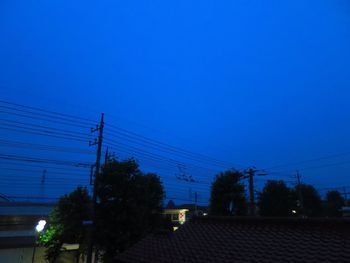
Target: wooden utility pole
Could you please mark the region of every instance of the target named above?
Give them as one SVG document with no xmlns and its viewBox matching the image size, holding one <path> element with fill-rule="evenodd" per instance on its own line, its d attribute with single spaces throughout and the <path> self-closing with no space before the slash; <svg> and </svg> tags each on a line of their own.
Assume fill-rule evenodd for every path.
<svg viewBox="0 0 350 263">
<path fill-rule="evenodd" d="M 44 169 L 42 174 L 40 186 L 40 197 L 44 199 L 45 199 L 45 189 L 46 177 L 47 171 L 48 170 Z"/>
<path fill-rule="evenodd" d="M 254 180 L 254 176 L 264 176 L 268 174 L 263 170 L 258 170 L 254 167 L 244 171 L 244 174 L 247 174 L 243 176 L 240 178 L 248 179 L 249 189 L 249 215 L 251 216 L 255 216 L 256 212 L 255 201 Z M 257 174 L 255 173 L 258 172 Z"/>
<path fill-rule="evenodd" d="M 104 115 L 102 112 L 100 123 L 96 128 L 92 128 L 91 131 L 92 133 L 97 131 L 99 132 L 98 139 L 93 142 L 89 142 L 90 146 L 98 144 L 97 145 L 96 163 L 95 168 L 95 174 L 93 182 L 93 194 L 92 198 L 91 217 L 92 220 L 89 233 L 88 247 L 87 254 L 87 263 L 92 263 L 93 248 L 94 244 L 93 243 L 95 227 L 95 221 L 96 217 L 95 212 L 96 198 L 97 200 L 96 191 L 96 177 L 99 175 L 100 171 L 101 154 L 102 148 L 103 133 L 104 123 Z"/>
</svg>

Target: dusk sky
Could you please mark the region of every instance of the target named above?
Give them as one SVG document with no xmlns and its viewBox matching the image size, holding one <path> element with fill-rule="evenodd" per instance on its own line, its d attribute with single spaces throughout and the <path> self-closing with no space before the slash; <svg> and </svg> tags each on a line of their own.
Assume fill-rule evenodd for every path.
<svg viewBox="0 0 350 263">
<path fill-rule="evenodd" d="M 252 166 L 266 170 L 271 175 L 256 180 L 259 189 L 268 178 L 286 180 L 291 187 L 294 180 L 292 176 L 298 168 L 304 182 L 313 184 L 323 194 L 325 189 L 346 186 L 350 192 L 350 4 L 348 0 L 240 1 L 179 0 L 175 1 L 19 1 L 2 0 L 0 4 L 0 92 L 1 100 L 78 116 L 98 121 L 102 111 L 106 114 L 106 127 L 111 124 L 146 137 L 222 161 L 220 167 L 179 157 L 179 161 L 189 164 L 185 171 L 202 184 L 191 184 L 175 179 L 179 169 L 173 164 L 160 164 L 166 171 L 140 157 L 117 147 L 112 148 L 120 158 L 135 156 L 145 170 L 157 172 L 163 180 L 169 197 L 190 199 L 190 192 L 198 191 L 200 202 L 207 203 L 210 185 L 216 172 L 230 168 L 243 169 Z M 33 135 L 19 134 L 0 129 L 1 139 L 71 147 L 70 142 L 58 142 Z M 27 188 L 0 183 L 0 193 L 38 196 L 35 180 Z M 1 147 L 0 153 L 34 155 L 38 153 L 11 148 Z M 16 176 L 19 172 L 5 173 L 1 166 L 9 168 L 2 159 L 0 166 L 1 178 Z M 51 158 L 78 160 L 80 156 L 55 155 Z M 0 113 L 0 118 L 18 120 L 18 117 Z M 177 159 L 166 152 L 156 152 L 166 158 Z M 127 146 L 133 145 L 130 141 L 114 138 Z M 135 143 L 140 149 L 152 152 L 147 146 Z M 86 143 L 74 146 L 91 150 Z M 53 191 L 47 190 L 46 196 L 56 196 Z M 94 155 L 82 159 L 94 162 Z M 191 164 L 202 168 L 191 170 Z M 62 182 L 60 190 L 66 189 Z M 47 157 L 43 151 L 41 157 Z"/>
</svg>

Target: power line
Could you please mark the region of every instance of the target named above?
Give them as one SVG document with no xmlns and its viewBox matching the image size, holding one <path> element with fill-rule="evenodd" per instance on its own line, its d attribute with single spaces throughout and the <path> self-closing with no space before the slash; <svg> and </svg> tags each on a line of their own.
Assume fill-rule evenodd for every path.
<svg viewBox="0 0 350 263">
<path fill-rule="evenodd" d="M 1 167 L 0 170 L 15 171 L 23 172 L 28 173 L 38 173 L 38 174 L 42 172 L 42 169 L 34 170 L 29 170 L 17 168 L 15 168 Z M 72 177 L 70 176 L 83 176 L 85 177 L 90 174 L 86 173 L 84 174 L 80 174 L 65 172 L 67 173 L 61 172 L 54 172 L 48 171 L 47 174 L 50 175 L 64 175 L 68 176 L 69 175 L 71 179 Z M 47 168 L 46 170 L 48 170 Z M 1 177 L 1 173 L 0 175 Z M 66 177 L 65 179 L 67 179 Z"/>
<path fill-rule="evenodd" d="M 222 168 L 224 163 L 225 167 L 228 163 L 219 160 L 205 155 L 196 153 L 166 144 L 146 137 L 126 130 L 114 125 L 109 125 L 115 130 L 121 134 L 125 136 L 129 136 L 129 138 L 133 138 L 135 141 L 135 136 L 140 140 L 147 143 L 158 147 L 159 148 L 169 150 L 173 152 L 185 154 L 184 156 L 187 158 L 190 156 L 195 157 L 192 159 L 203 161 L 215 163 L 215 165 L 219 165 L 219 162 Z M 5 104 L 14 106 L 18 106 L 27 110 L 20 109 L 7 106 L 0 106 L 14 110 L 18 110 L 23 111 L 27 113 L 34 114 L 39 114 L 36 112 L 28 111 L 28 109 L 43 112 L 49 113 L 51 115 L 44 115 L 51 118 L 59 116 L 63 116 L 67 119 L 64 120 L 72 121 L 72 118 L 76 119 L 80 119 L 86 121 L 92 121 L 92 120 L 71 115 L 55 112 L 49 111 L 42 109 L 9 102 L 5 101 L 0 101 L 0 102 Z M 57 116 L 51 116 L 55 114 Z M 60 134 L 63 135 L 65 134 Z"/>
<path fill-rule="evenodd" d="M 66 188 L 64 187 L 71 186 L 80 186 L 78 185 L 85 186 L 86 186 L 90 183 L 88 182 L 56 182 L 52 181 L 50 182 L 46 182 L 45 184 L 46 188 L 47 186 L 51 186 L 55 187 L 55 190 L 62 190 Z M 32 181 L 28 182 L 30 181 L 25 182 L 25 181 L 16 182 L 16 187 L 35 186 L 40 187 L 40 180 L 39 180 L 36 182 Z M 13 185 L 14 182 L 12 181 L 1 181 L 0 184 L 0 186 L 9 186 Z"/>
<path fill-rule="evenodd" d="M 308 170 L 311 169 L 315 169 L 327 167 L 338 166 L 346 164 L 350 164 L 350 161 L 344 161 L 346 162 L 342 162 L 330 164 L 322 165 L 318 166 L 308 167 L 300 169 L 300 171 Z"/>
<path fill-rule="evenodd" d="M 165 170 L 172 171 L 178 169 L 179 165 L 184 166 L 189 168 L 193 174 L 199 174 L 195 177 L 209 178 L 205 174 L 211 172 L 216 175 L 220 170 L 198 165 L 196 163 L 205 163 L 205 165 L 218 167 L 225 169 L 232 165 L 227 162 L 201 154 L 190 151 L 148 138 L 144 136 L 113 125 L 108 125 L 112 128 L 107 127 L 107 135 L 113 138 L 106 141 L 121 152 L 129 152 L 133 156 L 137 156 L 142 160 L 149 160 L 152 164 L 145 162 L 143 164 Z M 91 127 L 92 120 L 72 115 L 49 111 L 43 109 L 21 105 L 4 101 L 0 101 L 0 108 L 8 110 L 3 113 L 31 119 L 39 119 L 57 124 L 70 125 L 78 125 L 84 128 Z M 86 133 L 53 127 L 46 125 L 21 121 L 14 121 L 6 119 L 0 119 L 5 127 L 0 128 L 28 134 L 32 134 L 76 141 L 86 142 L 86 138 L 80 135 L 88 136 Z M 77 162 L 37 158 L 29 158 L 22 156 L 10 155 L 0 155 L 0 159 L 10 160 L 14 162 L 43 163 L 53 165 L 78 166 L 83 164 Z M 27 143 L 15 142 L 4 142 L 4 146 L 40 150 L 85 153 L 82 149 L 78 150 L 74 148 L 60 147 L 49 145 Z M 191 187 L 199 187 L 198 184 L 207 185 L 211 183 L 196 179 L 196 185 L 191 185 Z M 174 156 L 178 156 L 176 159 L 149 151 L 148 149 Z M 176 180 L 175 176 L 170 176 L 166 175 L 165 180 Z M 84 164 L 84 168 L 89 168 L 91 164 Z M 133 145 L 123 143 L 125 141 L 129 142 Z M 189 162 L 189 160 L 195 161 L 195 163 Z M 184 161 L 179 160 L 179 156 Z M 178 181 L 178 185 L 183 184 Z M 143 149 L 147 146 L 147 150 Z M 123 139 L 123 142 L 118 141 Z"/>
<path fill-rule="evenodd" d="M 151 156 L 151 155 L 140 152 L 136 152 L 131 150 L 124 150 L 123 147 L 119 147 L 119 152 L 124 153 L 128 153 L 132 155 L 135 160 L 138 160 L 139 164 L 144 166 L 147 167 L 152 167 L 166 171 L 168 171 L 173 172 L 178 171 L 178 166 L 171 162 L 168 162 L 168 160 L 163 160 L 162 158 Z M 199 177 L 203 176 L 203 171 L 206 171 L 205 168 L 198 170 L 198 168 L 194 167 L 189 167 L 191 169 L 191 173 L 199 174 L 200 176 L 195 175 L 197 176 L 195 177 Z M 212 174 L 216 174 L 219 172 L 217 171 Z M 164 161 L 168 163 L 169 164 L 164 164 Z M 187 165 L 185 166 L 188 167 Z"/>
<path fill-rule="evenodd" d="M 6 165 L 14 165 L 18 166 L 18 164 L 15 163 L 17 162 L 21 162 L 21 164 L 19 165 L 28 167 L 40 168 L 41 170 L 46 169 L 50 169 L 62 171 L 75 171 L 78 169 L 84 169 L 89 168 L 90 170 L 90 167 L 83 167 L 79 166 L 71 167 L 62 167 L 52 166 L 47 164 L 43 165 L 35 164 L 22 163 L 21 161 L 12 160 L 13 162 L 14 163 L 8 162 L 6 162 Z M 1 166 L 1 162 L 5 161 L 0 159 L 0 164 Z M 53 163 L 52 165 L 54 165 Z"/>
<path fill-rule="evenodd" d="M 19 161 L 27 162 L 42 163 L 46 163 L 59 165 L 74 166 L 79 167 L 83 167 L 90 168 L 91 166 L 91 164 L 84 162 L 71 161 L 61 160 L 50 159 L 40 158 L 29 157 L 16 155 L 2 154 L 0 154 L 0 159 Z"/>
<path fill-rule="evenodd" d="M 151 142 L 138 141 L 137 139 L 133 138 L 130 136 L 125 135 L 121 136 L 107 132 L 106 134 L 109 136 L 120 139 L 130 142 L 139 146 L 144 146 L 150 149 L 156 150 L 161 152 L 166 153 L 184 158 L 188 160 L 192 160 L 197 162 L 209 164 L 220 167 L 225 169 L 229 169 L 227 167 L 217 163 L 212 163 L 204 159 L 196 158 L 192 157 L 192 156 L 185 153 L 183 153 L 179 151 L 175 151 L 171 149 L 167 149 L 154 144 Z"/>
<path fill-rule="evenodd" d="M 346 152 L 337 154 L 322 156 L 317 158 L 306 160 L 295 162 L 293 162 L 285 164 L 278 165 L 267 168 L 266 170 L 272 170 L 277 168 L 281 168 L 285 167 L 298 165 L 307 163 L 314 162 L 322 160 L 327 160 L 336 158 L 344 156 L 350 155 L 350 152 Z"/>
<path fill-rule="evenodd" d="M 23 199 L 38 199 L 53 200 L 58 200 L 61 198 L 59 197 L 45 197 L 31 196 L 27 196 L 11 195 L 6 195 L 7 198 Z"/>
<path fill-rule="evenodd" d="M 226 161 L 223 161 L 213 157 L 191 151 L 162 142 L 158 141 L 136 133 L 126 129 L 121 128 L 115 125 L 109 125 L 112 129 L 116 129 L 123 132 L 126 132 L 135 136 L 145 139 L 154 143 L 174 149 L 175 149 L 197 156 L 201 156 L 201 158 L 205 158 L 208 162 L 208 160 L 222 163 L 226 168 L 226 166 L 230 167 L 235 165 Z M 75 119 L 80 119 L 89 122 L 91 122 L 95 123 L 95 120 L 93 120 L 86 118 L 79 117 L 75 115 L 59 113 L 60 112 L 50 111 L 36 107 L 32 107 L 16 103 L 8 102 L 10 101 L 1 100 L 0 103 L 4 103 L 4 104 L 12 106 L 21 107 L 27 109 L 43 112 Z M 14 108 L 15 110 L 18 108 Z M 76 105 L 73 106 L 76 107 Z M 90 123 L 88 124 L 91 125 Z"/>
<path fill-rule="evenodd" d="M 0 127 L 0 129 L 17 132 L 22 133 L 26 133 L 43 136 L 55 138 L 62 139 L 72 140 L 82 142 L 86 142 L 86 140 L 81 139 L 74 137 L 70 137 L 57 135 L 52 132 L 44 133 L 46 132 L 37 132 L 26 129 L 19 129 L 3 127 Z"/>
<path fill-rule="evenodd" d="M 0 118 L 0 121 L 6 122 L 11 124 L 14 123 L 23 125 L 32 127 L 45 129 L 50 130 L 58 131 L 64 133 L 76 135 L 85 136 L 91 137 L 89 136 L 92 136 L 86 133 L 74 131 L 63 129 L 58 128 L 54 127 L 54 128 L 52 127 L 41 125 L 29 123 L 12 120 L 4 119 Z"/>
<path fill-rule="evenodd" d="M 113 133 L 116 133 L 129 138 L 133 140 L 138 140 L 161 149 L 175 153 L 181 154 L 184 156 L 196 159 L 196 160 L 215 163 L 215 165 L 218 165 L 222 167 L 227 167 L 234 166 L 234 165 L 228 162 L 219 160 L 218 159 L 201 154 L 190 151 L 177 147 L 152 139 L 148 138 L 144 136 L 119 127 L 114 125 L 109 124 L 109 126 L 113 128 L 107 128 L 107 130 L 111 130 Z M 113 135 L 116 136 L 115 134 Z"/>
<path fill-rule="evenodd" d="M 73 126 L 86 129 L 90 129 L 91 125 L 87 124 L 83 125 L 72 121 L 71 122 L 67 121 L 60 121 L 53 118 L 52 119 L 42 118 L 41 115 L 33 114 L 29 115 L 23 114 L 7 111 L 0 110 L 0 113 L 3 113 L 19 117 L 29 119 L 33 119 L 37 121 L 39 120 L 42 121 L 58 124 L 68 126 Z M 27 111 L 24 112 L 28 113 Z M 1 105 L 0 107 L 1 109 Z"/>
<path fill-rule="evenodd" d="M 152 153 L 148 151 L 132 146 L 127 145 L 123 143 L 112 140 L 107 138 L 106 140 L 108 144 L 116 147 L 124 147 L 131 150 L 131 151 L 140 153 L 148 156 L 152 158 L 156 158 L 159 160 L 165 161 L 172 164 L 176 166 L 181 165 L 187 166 L 189 167 L 198 168 L 204 170 L 211 170 L 217 172 L 219 171 L 209 168 L 202 167 L 194 164 L 190 164 L 187 162 L 179 161 L 172 158 L 165 157 L 159 154 Z"/>
<path fill-rule="evenodd" d="M 55 134 L 63 136 L 72 138 L 85 139 L 87 140 L 89 138 L 86 134 L 86 137 L 79 135 L 71 134 L 73 133 L 61 132 L 57 131 L 57 129 L 53 128 L 41 129 L 43 128 L 31 128 L 24 126 L 16 125 L 8 123 L 2 123 L 1 125 L 9 126 L 9 127 L 17 129 L 21 129 L 25 131 L 27 130 L 46 134 Z"/>
<path fill-rule="evenodd" d="M 87 149 L 75 148 L 58 146 L 41 144 L 27 143 L 20 142 L 18 141 L 4 140 L 0 140 L 0 147 L 8 147 L 23 148 L 35 150 L 40 150 L 55 151 L 69 153 L 93 154 L 94 154 L 93 151 L 85 150 Z"/>
<path fill-rule="evenodd" d="M 43 112 L 56 116 L 63 116 L 66 118 L 73 119 L 73 121 L 78 120 L 82 120 L 88 122 L 88 125 L 90 122 L 95 123 L 95 120 L 93 120 L 69 114 L 59 113 L 60 112 L 50 111 L 45 109 L 29 106 L 24 105 L 16 103 L 8 102 L 9 101 L 0 100 L 0 104 L 1 103 L 14 106 L 28 109 L 36 111 Z M 13 108 L 6 106 L 2 106 L 0 107 L 15 109 L 13 110 L 18 110 L 18 108 Z"/>
</svg>

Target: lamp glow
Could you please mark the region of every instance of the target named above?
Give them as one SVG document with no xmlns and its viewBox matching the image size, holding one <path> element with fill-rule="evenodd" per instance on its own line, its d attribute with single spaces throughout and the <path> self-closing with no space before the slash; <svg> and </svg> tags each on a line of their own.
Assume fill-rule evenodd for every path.
<svg viewBox="0 0 350 263">
<path fill-rule="evenodd" d="M 44 220 L 40 220 L 36 226 L 37 227 L 35 227 L 37 232 L 41 232 L 44 228 L 46 224 L 46 221 Z"/>
</svg>

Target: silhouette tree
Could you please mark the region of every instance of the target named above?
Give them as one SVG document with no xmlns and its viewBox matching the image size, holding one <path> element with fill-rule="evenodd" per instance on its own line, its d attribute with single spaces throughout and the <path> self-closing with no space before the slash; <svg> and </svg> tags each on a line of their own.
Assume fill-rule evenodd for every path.
<svg viewBox="0 0 350 263">
<path fill-rule="evenodd" d="M 325 215 L 331 217 L 340 217 L 342 214 L 341 209 L 343 205 L 344 207 L 344 199 L 340 193 L 339 191 L 329 191 L 326 196 L 325 211 Z"/>
<path fill-rule="evenodd" d="M 41 233 L 39 237 L 39 242 L 47 248 L 46 259 L 50 262 L 55 262 L 61 251 L 63 243 L 69 243 L 80 244 L 77 256 L 77 263 L 80 256 L 86 250 L 86 229 L 83 225 L 83 221 L 89 218 L 89 208 L 90 198 L 86 189 L 86 188 L 79 187 L 71 193 L 60 198 L 57 206 L 50 215 L 49 217 L 47 230 Z"/>
<path fill-rule="evenodd" d="M 96 181 L 97 203 L 95 209 L 95 224 L 94 243 L 99 250 L 102 251 L 104 262 L 113 262 L 114 258 L 116 254 L 123 251 L 144 236 L 153 230 L 159 228 L 170 228 L 171 226 L 162 216 L 162 209 L 164 194 L 163 187 L 159 177 L 155 174 L 149 173 L 145 174 L 140 171 L 138 165 L 134 160 L 118 161 L 114 159 L 109 161 L 103 168 L 101 174 L 97 176 Z M 41 234 L 39 238 L 41 244 L 48 248 L 46 257 L 51 262 L 55 262 L 61 251 L 63 243 L 76 243 L 80 244 L 80 250 L 77 259 L 86 249 L 86 227 L 83 226 L 83 221 L 90 218 L 90 208 L 91 200 L 86 189 L 79 187 L 74 192 L 64 196 L 59 200 L 58 205 L 50 216 L 48 229 Z"/>
<path fill-rule="evenodd" d="M 277 217 L 275 216 L 285 217 L 292 216 L 292 211 L 296 206 L 296 202 L 295 193 L 290 189 L 286 185 L 283 181 L 277 181 L 271 180 L 266 183 L 262 191 L 259 195 L 258 200 L 258 205 L 261 216 L 266 216 Z"/>
<path fill-rule="evenodd" d="M 164 195 L 164 191 L 159 177 L 154 174 L 144 174 L 140 171 L 137 163 L 133 160 L 120 161 L 113 159 L 108 162 L 103 168 L 102 173 L 96 179 L 96 186 L 98 203 L 96 209 L 97 214 L 96 225 L 97 230 L 95 234 L 96 239 L 99 249 L 103 251 L 104 262 L 112 262 L 116 254 L 125 250 L 151 231 L 162 226 L 163 221 L 161 213 Z"/>
<path fill-rule="evenodd" d="M 294 190 L 296 194 L 300 187 L 300 189 L 303 200 L 303 208 L 300 208 L 300 213 L 305 216 L 310 217 L 314 217 L 321 216 L 323 213 L 322 206 L 322 202 L 319 194 L 315 188 L 311 185 L 303 184 L 299 184 L 301 185 L 295 187 L 295 189 Z"/>
<path fill-rule="evenodd" d="M 226 171 L 217 175 L 211 187 L 210 208 L 210 213 L 213 215 L 220 215 L 224 216 L 233 215 L 245 215 L 247 210 L 247 204 L 245 195 L 244 186 L 240 183 L 241 173 L 237 171 Z"/>
</svg>

